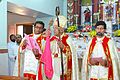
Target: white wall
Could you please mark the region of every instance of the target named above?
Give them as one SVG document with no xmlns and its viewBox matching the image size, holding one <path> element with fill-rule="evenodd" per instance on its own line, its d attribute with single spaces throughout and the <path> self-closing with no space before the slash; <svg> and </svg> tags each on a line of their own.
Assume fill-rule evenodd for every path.
<svg viewBox="0 0 120 80">
<path fill-rule="evenodd" d="M 0 5 L 0 49 L 6 49 L 7 45 L 7 4 L 6 0 L 1 0 Z"/>
<path fill-rule="evenodd" d="M 67 0 L 63 0 L 63 15 L 67 17 Z"/>
<path fill-rule="evenodd" d="M 7 47 L 7 1 L 5 0 L 1 0 L 0 5 L 0 49 L 6 49 Z M 8 59 L 7 61 L 8 57 L 7 53 L 4 54 L 0 54 L 0 75 L 8 75 L 8 61 L 7 63 Z"/>
<path fill-rule="evenodd" d="M 45 24 L 46 29 L 47 28 L 50 20 L 51 19 L 53 18 L 54 20 L 54 17 L 45 17 L 41 18 L 37 18 L 36 21 L 43 21 Z"/>
<path fill-rule="evenodd" d="M 9 13 L 8 11 L 7 16 L 7 21 L 8 19 L 7 25 L 10 25 L 24 23 L 31 23 L 35 22 L 35 18 L 26 16 L 18 15 L 19 14 Z"/>
<path fill-rule="evenodd" d="M 8 75 L 8 54 L 6 53 L 2 54 L 0 54 L 0 75 Z"/>
<path fill-rule="evenodd" d="M 38 11 L 51 15 L 55 15 L 55 8 L 56 6 L 60 6 L 61 10 L 62 10 L 63 6 L 63 0 L 7 0 L 7 1 L 21 6 L 32 9 Z M 60 11 L 62 12 L 64 11 Z"/>
</svg>

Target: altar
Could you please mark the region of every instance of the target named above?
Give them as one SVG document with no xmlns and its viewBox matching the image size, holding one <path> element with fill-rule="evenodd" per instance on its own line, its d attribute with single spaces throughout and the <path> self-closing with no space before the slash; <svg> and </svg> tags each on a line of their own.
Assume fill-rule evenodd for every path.
<svg viewBox="0 0 120 80">
<path fill-rule="evenodd" d="M 90 32 L 90 31 L 95 29 L 94 27 L 96 22 L 101 20 L 106 22 L 107 26 L 107 33 L 111 35 L 113 35 L 111 34 L 115 31 L 113 29 L 117 26 L 117 29 L 120 29 L 119 27 L 120 23 L 120 0 L 67 0 L 67 17 L 68 19 L 67 24 L 68 28 L 74 25 L 78 27 L 76 28 L 78 28 L 83 32 Z M 116 26 L 114 26 L 115 24 Z"/>
</svg>

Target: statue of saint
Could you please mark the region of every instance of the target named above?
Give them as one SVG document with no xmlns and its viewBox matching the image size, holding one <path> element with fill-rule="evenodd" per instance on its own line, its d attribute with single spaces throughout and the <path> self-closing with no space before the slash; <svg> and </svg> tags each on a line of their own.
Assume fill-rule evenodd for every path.
<svg viewBox="0 0 120 80">
<path fill-rule="evenodd" d="M 90 22 L 91 18 L 91 12 L 89 8 L 86 8 L 84 12 L 85 18 L 85 23 L 88 22 Z"/>
</svg>

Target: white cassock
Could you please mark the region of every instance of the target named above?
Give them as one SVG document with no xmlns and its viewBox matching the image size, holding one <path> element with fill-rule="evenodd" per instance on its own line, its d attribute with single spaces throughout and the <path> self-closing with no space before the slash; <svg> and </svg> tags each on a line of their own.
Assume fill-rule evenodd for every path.
<svg viewBox="0 0 120 80">
<path fill-rule="evenodd" d="M 11 77 L 13 74 L 14 67 L 15 63 L 15 57 L 17 56 L 17 52 L 16 43 L 14 42 L 9 42 L 8 45 L 8 67 L 9 71 L 8 72 Z"/>
<path fill-rule="evenodd" d="M 60 54 L 60 49 L 57 43 L 57 41 L 55 40 L 51 42 L 51 51 L 52 51 L 52 65 L 53 65 L 53 71 L 54 71 L 53 77 L 52 80 L 60 80 L 60 75 L 61 75 L 61 54 Z M 66 62 L 66 58 L 65 55 L 63 54 L 63 63 L 65 65 Z M 54 57 L 55 52 L 56 54 L 58 54 L 58 57 Z M 64 66 L 64 70 L 66 70 L 66 66 Z M 65 72 L 65 71 L 64 72 Z"/>
<path fill-rule="evenodd" d="M 117 44 L 117 48 L 119 56 L 120 58 L 120 41 L 115 44 Z"/>
<path fill-rule="evenodd" d="M 94 65 L 96 66 L 91 65 L 93 66 L 89 66 L 87 63 L 88 55 L 89 52 L 88 52 L 90 45 L 92 41 L 92 39 L 89 43 L 88 48 L 86 52 L 86 53 L 83 58 L 82 73 L 82 80 L 89 80 L 91 78 L 98 78 L 99 79 L 104 78 L 108 78 L 108 68 L 100 65 L 98 66 Z M 109 48 L 112 61 L 113 67 L 113 76 L 114 80 L 120 80 L 120 73 L 119 75 L 120 69 L 120 57 L 119 59 L 118 54 L 115 46 L 112 40 L 109 40 L 108 43 Z M 95 48 L 94 46 L 93 52 L 91 56 L 92 58 L 96 58 L 101 57 L 104 59 L 106 59 L 106 58 L 103 48 L 102 43 L 102 39 L 104 38 L 100 39 L 97 38 Z M 87 68 L 88 66 L 88 70 Z"/>
<path fill-rule="evenodd" d="M 75 44 L 73 44 L 73 41 L 71 37 L 68 37 L 67 42 L 69 45 L 71 49 L 72 55 L 72 80 L 80 80 L 79 75 L 79 70 L 78 63 L 77 52 L 75 48 Z"/>
<path fill-rule="evenodd" d="M 62 74 L 61 65 L 61 57 L 60 50 L 58 44 L 56 40 L 55 40 L 51 42 L 51 46 L 52 56 L 52 60 L 54 72 L 52 80 L 60 80 L 60 75 Z M 73 46 L 73 42 L 71 38 L 72 37 L 68 37 L 67 41 L 65 41 L 69 44 L 72 54 L 72 80 L 79 80 L 79 73 L 78 62 L 76 50 L 74 44 Z M 65 73 L 67 69 L 67 64 L 66 66 L 67 61 L 66 60 L 67 58 L 65 54 L 63 52 L 63 58 L 64 72 Z M 58 57 L 54 57 L 55 52 L 56 53 L 58 53 Z"/>
</svg>

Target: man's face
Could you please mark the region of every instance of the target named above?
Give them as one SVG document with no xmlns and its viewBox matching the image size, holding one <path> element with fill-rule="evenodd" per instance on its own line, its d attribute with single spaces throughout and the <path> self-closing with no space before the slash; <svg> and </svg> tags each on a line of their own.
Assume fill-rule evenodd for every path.
<svg viewBox="0 0 120 80">
<path fill-rule="evenodd" d="M 16 42 L 19 43 L 22 41 L 22 37 L 20 36 L 16 36 Z"/>
<path fill-rule="evenodd" d="M 56 20 L 54 23 L 54 35 L 58 36 L 60 32 L 61 35 L 64 31 L 65 30 L 61 27 L 58 27 L 58 24 Z"/>
<path fill-rule="evenodd" d="M 14 35 L 10 37 L 12 38 L 10 40 L 13 42 L 15 42 L 16 38 L 16 36 Z"/>
<path fill-rule="evenodd" d="M 103 37 L 104 35 L 105 30 L 103 25 L 100 25 L 96 27 L 97 36 L 99 37 Z"/>
<path fill-rule="evenodd" d="M 54 25 L 54 34 L 56 37 L 59 33 L 59 29 L 57 25 Z"/>
<path fill-rule="evenodd" d="M 43 25 L 41 24 L 36 24 L 36 26 L 34 28 L 34 32 L 35 34 L 39 34 L 42 33 L 43 29 Z"/>
</svg>

